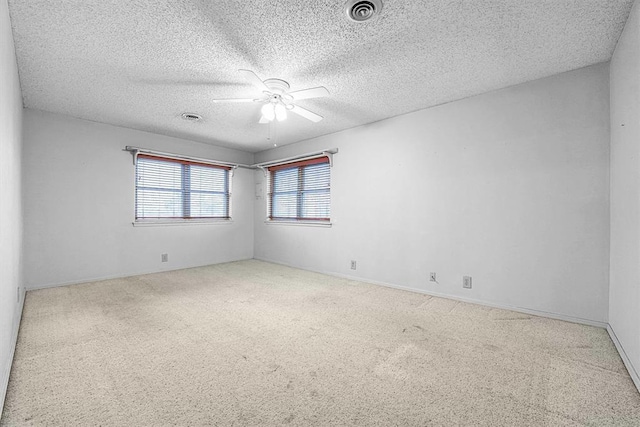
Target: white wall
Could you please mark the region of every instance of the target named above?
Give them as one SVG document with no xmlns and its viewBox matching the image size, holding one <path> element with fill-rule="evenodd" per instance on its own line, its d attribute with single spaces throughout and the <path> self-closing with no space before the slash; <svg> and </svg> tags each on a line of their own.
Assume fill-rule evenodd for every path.
<svg viewBox="0 0 640 427">
<path fill-rule="evenodd" d="M 253 170 L 237 169 L 232 182 L 232 224 L 134 227 L 134 167 L 131 154 L 122 150 L 128 145 L 217 160 L 245 163 L 252 163 L 252 154 L 174 138 L 27 109 L 25 113 L 24 142 L 25 274 L 26 287 L 31 288 L 87 281 L 109 277 L 124 276 L 253 258 L 253 219 L 252 214 L 254 194 Z M 169 255 L 169 263 L 161 263 L 161 252 Z"/>
<path fill-rule="evenodd" d="M 21 189 L 22 101 L 7 1 L 1 0 L 0 5 L 0 414 L 2 409 L 13 353 L 13 348 L 19 317 L 18 289 L 22 282 L 22 208 Z"/>
<path fill-rule="evenodd" d="M 264 199 L 255 208 L 255 257 L 304 268 L 504 306 L 533 310 L 596 323 L 607 321 L 609 261 L 609 120 L 608 63 L 594 66 L 424 110 L 256 154 L 256 162 L 271 160 L 316 150 L 339 147 L 332 173 L 332 228 L 319 228 L 265 224 Z M 473 290 L 462 290 L 462 275 L 473 276 Z M 428 282 L 430 271 L 437 272 L 439 285 Z M 350 270 L 350 260 L 357 260 L 357 271 Z M 255 173 L 257 182 L 265 183 L 262 173 Z"/>
<path fill-rule="evenodd" d="M 637 1 L 629 17 L 612 59 L 610 68 L 611 108 L 611 254 L 610 297 L 609 314 L 610 324 L 626 355 L 627 366 L 640 389 L 640 381 L 638 374 L 640 370 L 640 7 Z"/>
</svg>

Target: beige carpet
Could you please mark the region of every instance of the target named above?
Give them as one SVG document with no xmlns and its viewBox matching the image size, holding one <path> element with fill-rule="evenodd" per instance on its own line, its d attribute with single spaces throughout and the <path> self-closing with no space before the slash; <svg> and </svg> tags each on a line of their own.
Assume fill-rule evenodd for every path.
<svg viewBox="0 0 640 427">
<path fill-rule="evenodd" d="M 213 266 L 28 292 L 1 425 L 32 425 L 296 425 L 543 426 L 640 426 L 640 398 L 605 330 L 350 281 L 257 261 L 246 261 Z"/>
</svg>

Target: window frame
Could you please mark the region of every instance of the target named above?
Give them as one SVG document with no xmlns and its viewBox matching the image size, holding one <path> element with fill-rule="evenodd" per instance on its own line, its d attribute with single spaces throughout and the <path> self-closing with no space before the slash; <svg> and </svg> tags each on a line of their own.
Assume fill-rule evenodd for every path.
<svg viewBox="0 0 640 427">
<path fill-rule="evenodd" d="M 267 219 L 267 223 L 275 224 L 331 226 L 331 218 L 330 212 L 331 202 L 331 160 L 328 156 L 324 155 L 318 157 L 297 161 L 274 165 L 267 168 L 268 172 Z M 311 192 L 326 192 L 329 196 L 329 217 L 320 217 L 316 218 L 300 216 L 304 206 L 303 196 Z M 326 190 L 308 189 L 304 189 L 304 175 L 305 171 L 308 167 L 318 164 L 326 164 L 329 168 L 329 184 Z M 274 197 L 278 194 L 284 193 L 295 193 L 296 197 L 296 217 L 273 217 Z M 275 192 L 275 174 L 280 171 L 289 170 L 292 169 L 298 169 L 297 184 L 295 190 L 279 192 Z"/>
<path fill-rule="evenodd" d="M 136 153 L 135 159 L 134 178 L 134 225 L 168 225 L 222 223 L 228 223 L 232 221 L 232 185 L 233 167 L 226 165 L 172 157 L 159 154 L 143 153 Z M 159 189 L 180 194 L 183 216 L 144 216 L 138 217 L 138 189 Z M 140 159 L 146 159 L 173 164 L 181 164 L 180 181 L 180 189 L 167 189 L 138 186 L 138 165 Z M 226 196 L 226 216 L 190 216 L 191 207 L 190 202 L 192 194 L 222 194 Z M 188 187 L 191 179 L 191 166 L 224 170 L 224 191 L 195 190 Z"/>
</svg>

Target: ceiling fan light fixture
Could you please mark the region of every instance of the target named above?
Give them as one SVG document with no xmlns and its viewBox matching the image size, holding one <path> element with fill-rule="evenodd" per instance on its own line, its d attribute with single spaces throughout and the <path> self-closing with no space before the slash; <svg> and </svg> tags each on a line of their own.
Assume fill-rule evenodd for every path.
<svg viewBox="0 0 640 427">
<path fill-rule="evenodd" d="M 283 121 L 287 119 L 287 114 L 285 106 L 283 104 L 279 103 L 280 104 L 276 104 L 274 108 L 275 116 L 278 121 Z"/>
<path fill-rule="evenodd" d="M 349 20 L 356 22 L 364 22 L 369 20 L 381 11 L 383 5 L 381 0 L 348 0 L 345 5 L 345 11 Z"/>
<path fill-rule="evenodd" d="M 269 103 L 267 103 L 262 107 L 261 112 L 263 117 L 269 122 L 274 120 L 276 116 L 275 110 L 273 104 Z"/>
</svg>

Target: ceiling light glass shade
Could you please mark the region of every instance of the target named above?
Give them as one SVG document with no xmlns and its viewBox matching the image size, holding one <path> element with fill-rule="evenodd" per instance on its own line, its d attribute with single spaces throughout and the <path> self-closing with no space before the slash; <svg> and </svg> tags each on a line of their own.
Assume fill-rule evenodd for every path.
<svg viewBox="0 0 640 427">
<path fill-rule="evenodd" d="M 267 103 L 262 107 L 261 112 L 264 118 L 269 121 L 273 121 L 276 116 L 276 112 L 275 112 L 273 104 L 269 103 Z"/>
<path fill-rule="evenodd" d="M 286 120 L 287 116 L 286 107 L 282 104 L 276 104 L 274 108 L 276 120 L 281 121 Z"/>
</svg>

